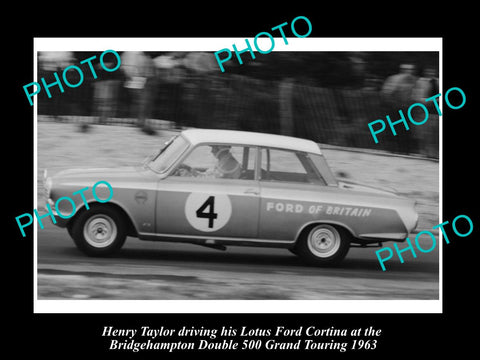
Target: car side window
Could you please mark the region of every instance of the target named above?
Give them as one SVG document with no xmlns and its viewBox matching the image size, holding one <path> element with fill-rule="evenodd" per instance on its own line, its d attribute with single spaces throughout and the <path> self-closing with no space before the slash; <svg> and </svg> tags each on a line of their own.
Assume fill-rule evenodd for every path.
<svg viewBox="0 0 480 360">
<path fill-rule="evenodd" d="M 285 150 L 267 148 L 263 148 L 261 152 L 261 173 L 260 175 L 262 180 L 307 183 L 325 184 L 325 183 L 312 164 L 307 154 L 300 152 Z"/>
<path fill-rule="evenodd" d="M 221 144 L 207 144 L 196 146 L 177 167 L 173 172 L 171 176 L 212 178 L 235 179 L 248 179 L 253 180 L 255 171 L 255 154 L 254 149 L 246 146 L 233 146 Z"/>
</svg>

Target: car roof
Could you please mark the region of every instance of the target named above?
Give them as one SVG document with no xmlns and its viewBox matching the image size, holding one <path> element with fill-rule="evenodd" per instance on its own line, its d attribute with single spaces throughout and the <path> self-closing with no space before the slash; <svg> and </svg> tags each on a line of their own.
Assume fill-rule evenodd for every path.
<svg viewBox="0 0 480 360">
<path fill-rule="evenodd" d="M 252 132 L 232 130 L 208 129 L 189 129 L 183 131 L 180 133 L 194 145 L 201 143 L 212 143 L 233 144 L 257 146 L 271 147 L 320 154 L 322 153 L 317 143 L 313 141 L 289 136 Z"/>
</svg>

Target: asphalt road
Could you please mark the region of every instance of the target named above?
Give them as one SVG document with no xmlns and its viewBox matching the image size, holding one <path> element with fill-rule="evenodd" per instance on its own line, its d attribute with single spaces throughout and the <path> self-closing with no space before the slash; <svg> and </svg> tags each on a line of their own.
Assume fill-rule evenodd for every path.
<svg viewBox="0 0 480 360">
<path fill-rule="evenodd" d="M 261 248 L 229 247 L 225 252 L 199 246 L 186 244 L 144 242 L 130 237 L 120 252 L 111 258 L 90 258 L 79 252 L 75 247 L 66 230 L 48 224 L 45 229 L 38 229 L 38 265 L 37 288 L 38 299 L 123 299 L 148 300 L 257 299 L 300 300 L 357 299 L 439 299 L 439 247 L 429 253 L 418 253 L 417 259 L 404 252 L 405 263 L 401 264 L 397 256 L 385 263 L 387 270 L 382 271 L 375 254 L 376 248 L 351 249 L 343 263 L 336 268 L 317 268 L 306 266 L 288 250 Z M 78 132 L 78 124 L 39 121 L 37 158 L 38 210 L 43 207 L 41 184 L 43 170 L 48 169 L 50 175 L 67 168 L 130 166 L 137 164 L 159 147 L 171 135 L 169 131 L 162 131 L 156 136 L 149 136 L 132 127 L 120 126 L 92 125 L 89 132 Z M 439 191 L 438 187 L 439 163 L 418 159 L 326 149 L 325 154 L 333 171 L 343 177 L 375 186 L 395 187 L 399 194 L 416 200 L 419 214 L 419 229 L 430 229 L 438 223 Z M 427 243 L 422 248 L 429 249 L 431 244 Z"/>
<path fill-rule="evenodd" d="M 43 230 L 38 227 L 37 279 L 38 299 L 134 299 L 138 300 L 187 299 L 276 299 L 280 300 L 293 299 L 297 300 L 354 299 L 439 299 L 439 254 L 438 245 L 431 253 L 417 253 L 417 258 L 413 258 L 410 252 L 403 253 L 405 263 L 401 263 L 396 255 L 384 264 L 388 270 L 382 271 L 375 254 L 376 248 L 352 248 L 341 265 L 333 268 L 319 268 L 304 265 L 298 257 L 283 249 L 229 247 L 225 252 L 196 245 L 139 241 L 135 238 L 128 238 L 120 252 L 110 258 L 96 258 L 88 257 L 76 249 L 66 230 L 48 223 Z M 426 249 L 432 245 L 421 238 L 422 247 Z M 398 244 L 402 248 L 407 244 Z"/>
</svg>

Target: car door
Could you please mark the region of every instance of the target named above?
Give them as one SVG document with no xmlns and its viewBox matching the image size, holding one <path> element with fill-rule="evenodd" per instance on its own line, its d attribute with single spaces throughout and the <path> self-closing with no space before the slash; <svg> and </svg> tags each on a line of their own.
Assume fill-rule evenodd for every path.
<svg viewBox="0 0 480 360">
<path fill-rule="evenodd" d="M 156 205 L 156 234 L 167 236 L 193 238 L 197 237 L 220 238 L 256 238 L 258 234 L 258 224 L 260 200 L 259 192 L 259 184 L 255 177 L 256 148 L 243 146 L 228 146 L 228 158 L 225 154 L 216 159 L 212 152 L 212 147 L 219 144 L 201 144 L 192 149 L 181 162 L 166 178 L 159 181 Z"/>
<path fill-rule="evenodd" d="M 290 150 L 271 148 L 262 148 L 260 155 L 261 159 L 260 166 L 260 183 L 261 197 L 259 231 L 259 237 L 263 239 L 273 239 L 281 241 L 294 241 L 301 227 L 312 220 L 315 210 L 315 203 L 321 189 L 325 183 L 309 164 L 308 157 L 303 153 Z"/>
</svg>

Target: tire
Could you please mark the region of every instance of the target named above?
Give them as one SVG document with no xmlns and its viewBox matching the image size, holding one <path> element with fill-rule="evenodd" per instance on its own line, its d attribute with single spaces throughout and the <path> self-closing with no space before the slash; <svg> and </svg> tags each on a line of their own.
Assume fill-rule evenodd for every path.
<svg viewBox="0 0 480 360">
<path fill-rule="evenodd" d="M 108 206 L 96 205 L 78 215 L 78 218 L 75 219 L 70 232 L 74 242 L 78 249 L 90 256 L 94 256 L 98 257 L 111 255 L 120 249 L 123 245 L 126 239 L 126 223 L 121 213 L 117 210 Z"/>
<path fill-rule="evenodd" d="M 328 224 L 318 224 L 307 229 L 302 234 L 298 241 L 295 249 L 297 254 L 309 264 L 319 266 L 329 266 L 339 264 L 345 257 L 350 247 L 350 235 L 345 229 Z"/>
</svg>

